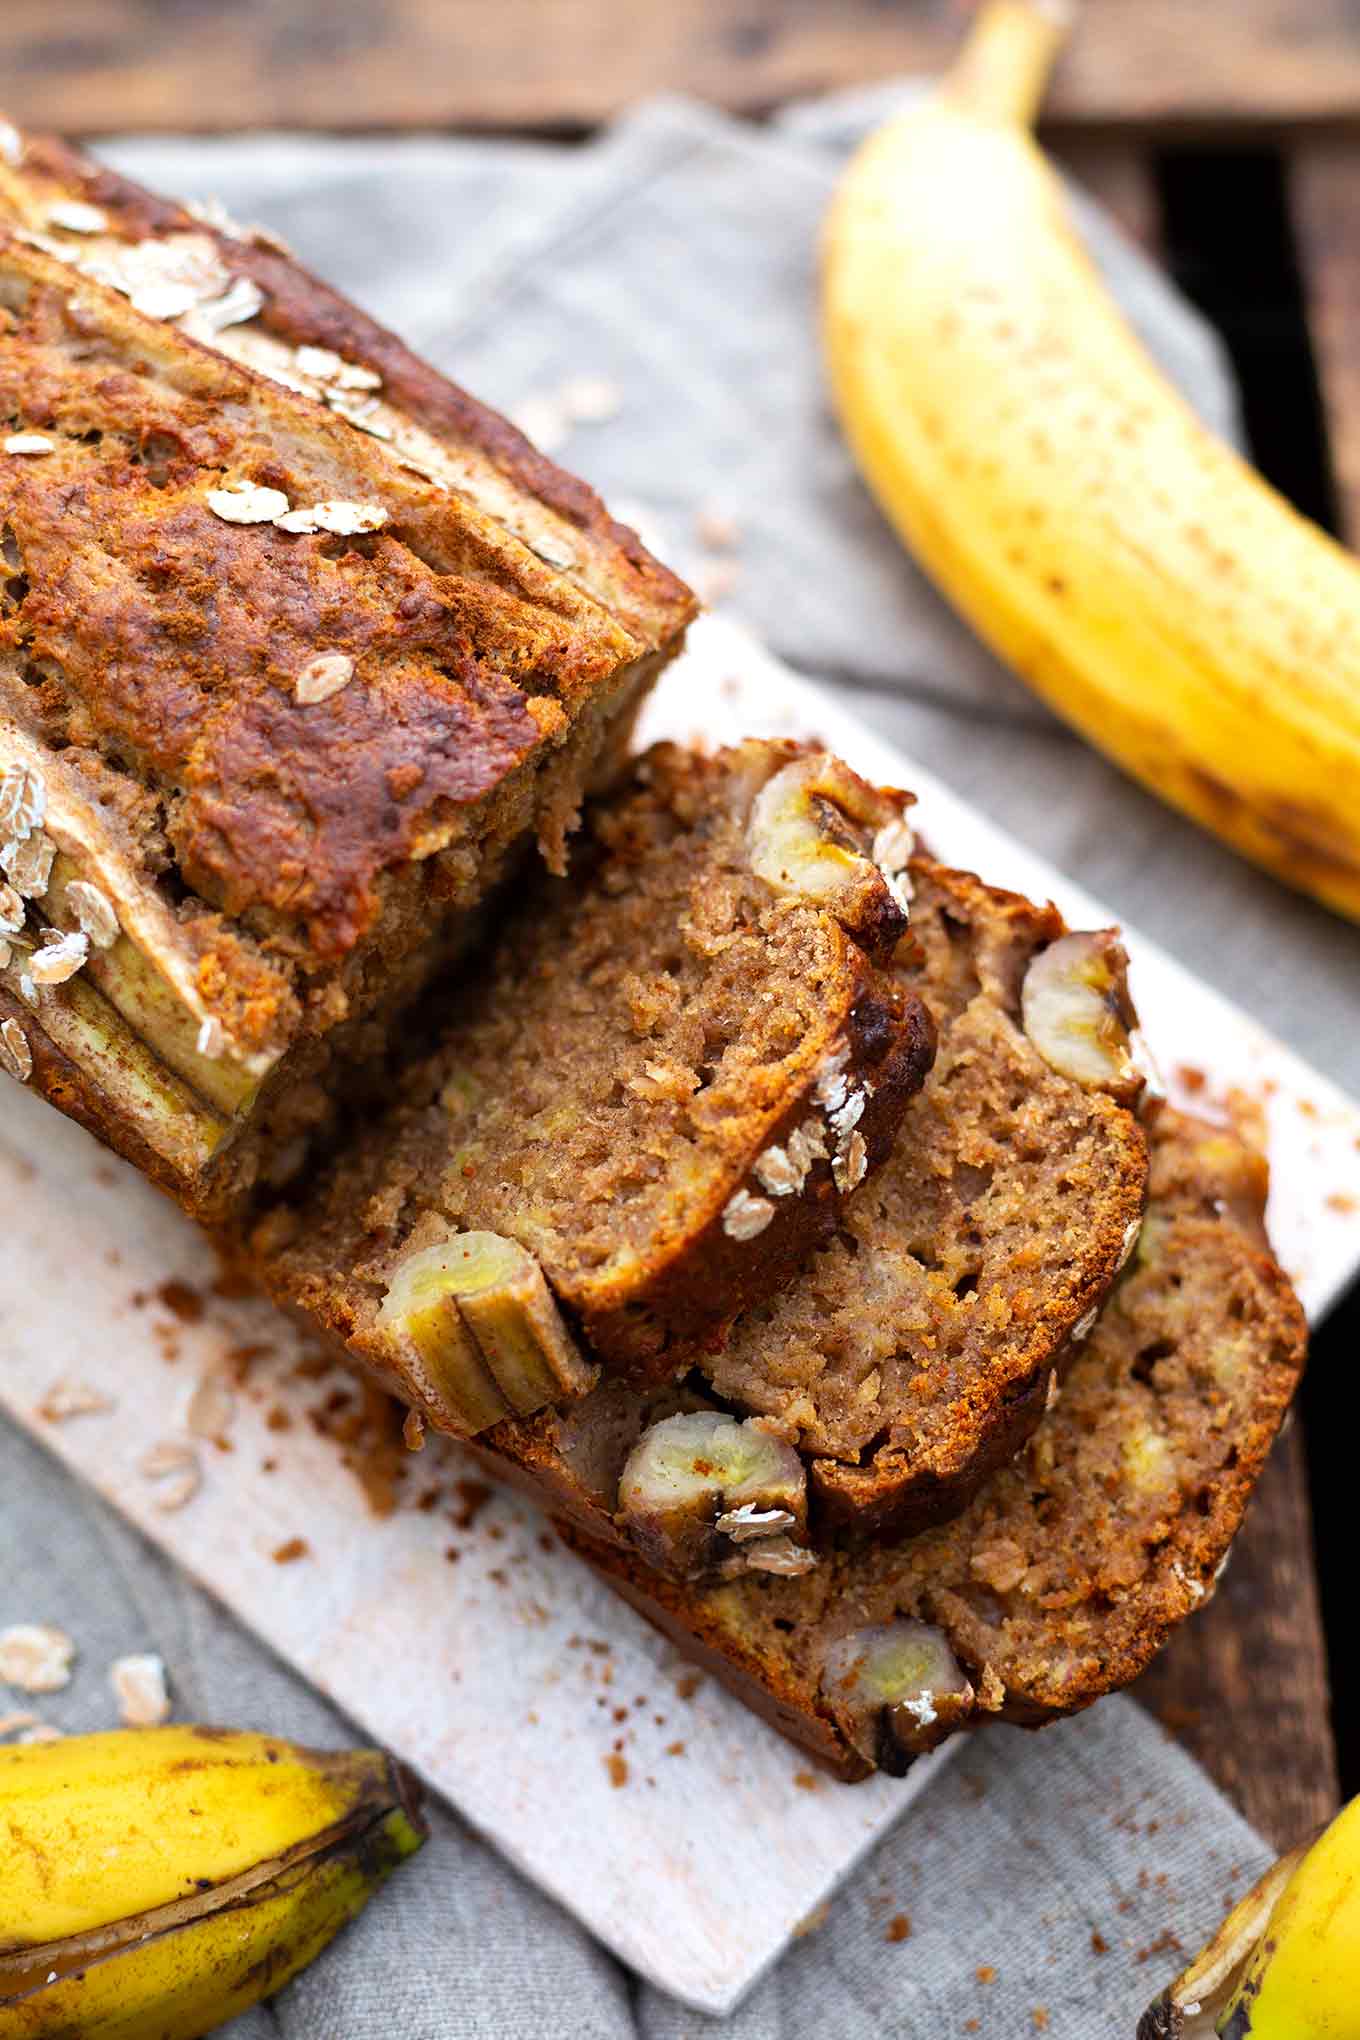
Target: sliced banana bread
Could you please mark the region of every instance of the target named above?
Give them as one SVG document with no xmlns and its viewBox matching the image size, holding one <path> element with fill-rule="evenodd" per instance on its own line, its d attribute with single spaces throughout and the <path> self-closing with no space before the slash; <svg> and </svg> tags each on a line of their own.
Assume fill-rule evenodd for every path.
<svg viewBox="0 0 1360 2040">
<path fill-rule="evenodd" d="M 640 695 L 680 642 L 694 599 L 585 488 L 261 236 L 189 214 L 50 143 L 5 128 L 0 197 L 0 1067 L 42 1089 L 205 1217 L 240 1210 L 256 1181 L 293 1173 L 343 1085 L 338 1066 L 374 1058 L 402 1008 L 475 932 L 477 907 L 536 837 L 554 869 L 586 787 L 619 765 Z"/>
<path fill-rule="evenodd" d="M 910 847 L 902 796 L 873 789 L 824 752 L 753 742 L 710 759 L 658 746 L 623 793 L 591 808 L 569 877 L 531 882 L 488 955 L 449 996 L 437 1049 L 401 1079 L 401 1099 L 378 1123 L 347 1138 L 315 1190 L 273 1211 L 257 1230 L 252 1251 L 271 1291 L 341 1338 L 438 1425 L 463 1433 L 580 1393 L 594 1378 L 593 1356 L 653 1383 L 674 1374 L 737 1315 L 789 1278 L 812 1247 L 832 1235 L 865 1175 L 882 1161 L 934 1054 L 934 1030 L 921 999 L 873 955 L 890 953 L 906 925 L 899 878 Z"/>
<path fill-rule="evenodd" d="M 994 1473 L 960 1518 L 896 1547 L 844 1547 L 803 1578 L 756 1572 L 708 1589 L 666 1582 L 632 1555 L 568 1531 L 568 1538 L 622 1594 L 795 1741 L 851 1779 L 878 1768 L 895 1771 L 955 1730 L 991 1716 L 1035 1726 L 1082 1708 L 1135 1678 L 1182 1620 L 1211 1594 L 1304 1364 L 1306 1326 L 1298 1304 L 1264 1237 L 1264 1170 L 1233 1136 L 1166 1109 L 1151 1110 L 1151 1198 L 1135 1255 L 1087 1339 L 1074 1346 L 1057 1402 L 1014 1463 Z"/>
<path fill-rule="evenodd" d="M 725 1344 L 698 1354 L 684 1410 L 608 1382 L 578 1406 L 491 1431 L 483 1442 L 594 1535 L 631 1537 L 661 1569 L 692 1578 L 716 1566 L 794 1566 L 790 1536 L 821 1542 L 838 1527 L 881 1538 L 905 1535 L 959 1512 L 989 1473 L 1012 1457 L 1042 1417 L 1060 1351 L 1106 1295 L 1137 1234 L 1147 1170 L 1144 1136 L 1124 1103 L 1139 1087 L 1128 1063 L 1122 954 L 1110 935 L 1068 934 L 1058 913 L 920 857 L 911 860 L 911 937 L 897 949 L 898 977 L 937 1017 L 940 1044 L 932 1074 L 908 1111 L 894 1152 L 793 1284 L 740 1318 Z M 695 1540 L 695 1510 L 712 1525 L 735 1507 L 786 1515 L 803 1475 L 811 1493 L 760 1540 L 745 1516 L 735 1518 L 735 1542 Z M 718 1469 L 725 1441 L 742 1499 L 734 1505 Z M 657 1482 L 674 1504 L 675 1550 L 668 1550 Z M 674 1419 L 707 1407 L 717 1419 L 705 1432 Z M 752 1489 L 754 1452 L 770 1487 Z"/>
</svg>

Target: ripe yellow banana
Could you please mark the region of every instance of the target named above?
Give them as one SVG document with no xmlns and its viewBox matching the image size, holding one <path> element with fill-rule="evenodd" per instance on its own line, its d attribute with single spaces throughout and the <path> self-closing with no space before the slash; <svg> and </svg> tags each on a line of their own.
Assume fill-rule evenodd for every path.
<svg viewBox="0 0 1360 2040">
<path fill-rule="evenodd" d="M 194 2040 L 276 1991 L 316 1955 L 425 1835 L 405 1774 L 381 1751 L 321 1753 L 260 1735 L 206 1728 L 170 1726 L 75 1737 L 48 1744 L 0 1747 L 0 2040 Z"/>
<path fill-rule="evenodd" d="M 1360 2033 L 1360 1800 L 1352 1801 L 1311 1846 L 1303 1845 L 1282 1859 L 1230 1914 L 1213 1940 L 1143 2017 L 1137 2040 L 1331 2040 L 1356 2040 Z"/>
<path fill-rule="evenodd" d="M 1054 0 L 990 0 L 941 89 L 869 139 L 846 171 L 827 226 L 823 278 L 824 341 L 835 402 L 860 467 L 901 536 L 975 629 L 1063 716 L 1150 787 L 1283 879 L 1360 919 L 1360 562 L 1293 511 L 1247 464 L 1202 428 L 1127 326 L 1073 232 L 1061 186 L 1028 131 L 1065 19 Z"/>
</svg>

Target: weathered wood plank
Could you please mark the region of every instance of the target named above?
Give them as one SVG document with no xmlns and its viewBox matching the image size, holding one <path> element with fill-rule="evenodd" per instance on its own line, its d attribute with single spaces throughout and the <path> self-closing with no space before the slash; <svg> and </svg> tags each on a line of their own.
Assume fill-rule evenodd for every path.
<svg viewBox="0 0 1360 2040">
<path fill-rule="evenodd" d="M 1352 545 L 1360 544 L 1360 141 L 1337 137 L 1299 143 L 1291 152 L 1289 166 L 1291 207 L 1326 422 L 1342 533 Z"/>
<path fill-rule="evenodd" d="M 1064 168 L 1119 221 L 1126 233 L 1153 252 L 1160 240 L 1160 208 L 1154 181 L 1149 170 L 1146 152 L 1134 141 L 1114 135 L 1068 135 L 1055 151 Z"/>
<path fill-rule="evenodd" d="M 0 93 L 20 119 L 77 133 L 136 127 L 210 129 L 273 124 L 352 127 L 590 125 L 660 88 L 695 92 L 722 104 L 747 109 L 900 71 L 937 68 L 957 44 L 963 11 L 960 0 L 840 0 L 672 0 L 664 7 L 619 0 L 349 0 L 240 0 L 226 8 L 154 0 L 8 0 L 0 13 Z M 1050 109 L 1055 120 L 1087 123 L 1204 124 L 1360 120 L 1360 18 L 1351 0 L 1239 0 L 1231 7 L 1197 9 L 1180 0 L 1087 0 L 1086 16 L 1055 86 Z"/>
<path fill-rule="evenodd" d="M 1161 1657 L 1133 1689 L 1267 1839 L 1283 1849 L 1336 1812 L 1340 1794 L 1330 1722 L 1327 1673 L 1313 1561 L 1302 1429 L 1295 1424 L 1271 1457 L 1215 1599 L 1179 1631 Z"/>
</svg>

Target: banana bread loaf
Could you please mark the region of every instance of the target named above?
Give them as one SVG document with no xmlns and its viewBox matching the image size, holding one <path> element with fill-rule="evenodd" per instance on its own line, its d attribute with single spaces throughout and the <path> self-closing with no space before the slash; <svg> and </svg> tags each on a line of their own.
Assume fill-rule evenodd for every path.
<svg viewBox="0 0 1360 2040">
<path fill-rule="evenodd" d="M 438 1425 L 462 1433 L 580 1394 L 594 1378 L 593 1356 L 644 1381 L 669 1378 L 833 1233 L 865 1175 L 881 1162 L 934 1053 L 933 1028 L 921 999 L 874 956 L 890 954 L 906 923 L 899 878 L 910 847 L 902 797 L 872 788 L 824 752 L 755 741 L 707 759 L 662 745 L 644 757 L 629 788 L 592 808 L 565 881 L 545 877 L 524 888 L 512 921 L 438 1012 L 439 1046 L 402 1076 L 400 1103 L 342 1143 L 317 1186 L 272 1211 L 255 1230 L 251 1253 L 271 1292 L 340 1338 Z"/>
<path fill-rule="evenodd" d="M 1059 1353 L 1104 1297 L 1137 1236 L 1147 1170 L 1144 1136 L 1124 1103 L 1139 1088 L 1128 1062 L 1122 956 L 1110 935 L 1067 934 L 1059 914 L 918 856 L 910 862 L 911 935 L 897 950 L 897 975 L 936 1017 L 940 1045 L 930 1078 L 909 1108 L 893 1153 L 794 1283 L 738 1320 L 725 1344 L 698 1353 L 683 1406 L 608 1382 L 578 1405 L 489 1431 L 482 1443 L 593 1535 L 634 1540 L 660 1569 L 692 1577 L 715 1566 L 797 1566 L 810 1515 L 814 1544 L 840 1529 L 878 1538 L 902 1537 L 958 1513 L 990 1472 L 1010 1460 L 1042 1417 Z M 737 1542 L 695 1538 L 697 1514 L 712 1524 L 733 1511 Z M 735 1455 L 743 1494 L 735 1505 L 718 1473 L 725 1452 Z M 766 1516 L 764 1539 L 753 1535 L 751 1516 Z"/>
<path fill-rule="evenodd" d="M 266 240 L 163 202 L 56 145 L 4 130 L 0 199 L 0 1063 L 89 1125 L 203 1217 L 239 1212 L 257 1181 L 286 1179 L 332 1111 L 341 1065 L 373 1061 L 400 1011 L 476 932 L 478 907 L 535 838 L 556 870 L 585 789 L 619 765 L 639 697 L 681 640 L 694 601 L 588 491 Z"/>
<path fill-rule="evenodd" d="M 630 1601 L 781 1730 L 850 1780 L 877 1768 L 896 1771 L 953 1731 L 990 1716 L 1035 1726 L 1080 1709 L 1136 1677 L 1180 1622 L 1211 1594 L 1302 1369 L 1307 1328 L 1289 1283 L 1270 1253 L 1263 1228 L 1264 1168 L 1232 1135 L 1157 1106 L 1149 1115 L 1152 1161 L 1149 1207 L 1134 1257 L 1086 1340 L 1075 1343 L 1057 1401 L 1014 1463 L 994 1473 L 958 1520 L 894 1547 L 843 1547 L 804 1578 L 752 1572 L 710 1589 L 667 1582 L 631 1555 L 568 1530 L 567 1539 Z"/>
</svg>

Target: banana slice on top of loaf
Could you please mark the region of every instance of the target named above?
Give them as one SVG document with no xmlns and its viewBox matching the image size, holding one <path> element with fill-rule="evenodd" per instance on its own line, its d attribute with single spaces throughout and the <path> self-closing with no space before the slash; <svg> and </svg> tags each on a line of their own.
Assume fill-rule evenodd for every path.
<svg viewBox="0 0 1360 2040">
<path fill-rule="evenodd" d="M 493 947 L 446 998 L 432 1052 L 404 1071 L 399 1102 L 344 1143 L 314 1192 L 269 1214 L 251 1249 L 270 1288 L 332 1332 L 437 1425 L 463 1434 L 583 1393 L 602 1365 L 653 1383 L 670 1377 L 793 1274 L 811 1249 L 832 1236 L 866 1176 L 881 1164 L 934 1055 L 934 1028 L 922 999 L 886 961 L 906 928 L 907 796 L 873 788 L 824 751 L 754 741 L 709 758 L 661 745 L 642 760 L 628 789 L 590 809 L 569 877 L 529 883 Z"/>
</svg>

